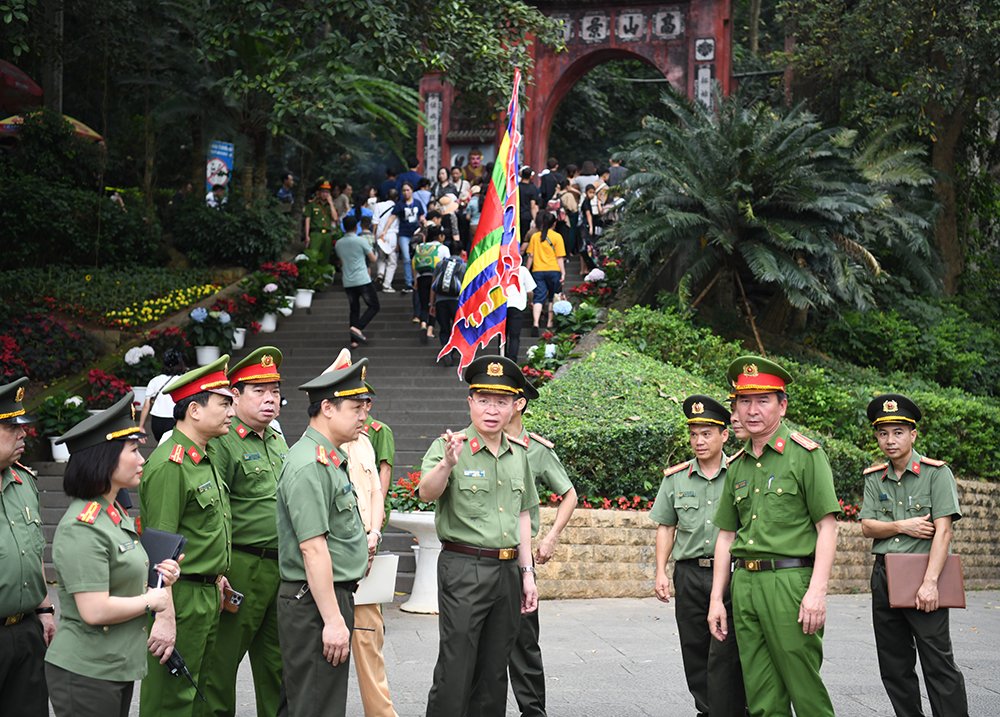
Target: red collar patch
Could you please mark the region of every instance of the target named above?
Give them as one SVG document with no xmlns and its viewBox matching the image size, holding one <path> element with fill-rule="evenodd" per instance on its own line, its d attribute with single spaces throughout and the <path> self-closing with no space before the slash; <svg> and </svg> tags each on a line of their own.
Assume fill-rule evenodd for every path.
<svg viewBox="0 0 1000 717">
<path fill-rule="evenodd" d="M 913 461 L 911 465 L 910 470 L 915 474 L 920 475 L 920 461 Z"/>
<path fill-rule="evenodd" d="M 141 516 L 137 516 L 134 520 L 135 530 L 137 534 L 141 536 L 142 532 L 141 520 Z"/>
<path fill-rule="evenodd" d="M 786 444 L 784 439 L 779 437 L 779 438 L 775 439 L 774 444 L 774 448 L 779 454 L 783 454 L 784 449 Z"/>
<path fill-rule="evenodd" d="M 10 468 L 12 476 L 14 482 L 18 484 L 22 484 L 23 482 L 21 478 L 15 470 L 14 471 L 13 467 Z"/>
<path fill-rule="evenodd" d="M 368 435 L 369 431 L 369 427 L 366 423 L 361 429 L 364 434 Z"/>
<path fill-rule="evenodd" d="M 200 464 L 203 457 L 199 452 L 195 446 L 191 446 L 187 451 L 188 456 L 189 455 L 196 465 Z"/>
<path fill-rule="evenodd" d="M 182 464 L 183 462 L 184 450 L 182 445 L 176 444 L 172 450 L 169 456 L 169 460 L 178 464 Z"/>
<path fill-rule="evenodd" d="M 469 442 L 470 449 L 473 454 L 477 453 L 482 447 L 482 445 L 477 438 L 472 438 Z"/>
<path fill-rule="evenodd" d="M 241 438 L 245 438 L 250 432 L 242 423 L 239 423 L 236 428 L 236 432 Z"/>
<path fill-rule="evenodd" d="M 122 518 L 118 510 L 114 506 L 110 505 L 105 509 L 113 523 L 117 526 L 121 523 Z"/>
<path fill-rule="evenodd" d="M 338 454 L 335 451 L 330 453 L 330 460 L 334 466 L 339 468 L 342 462 L 342 461 Z"/>
</svg>

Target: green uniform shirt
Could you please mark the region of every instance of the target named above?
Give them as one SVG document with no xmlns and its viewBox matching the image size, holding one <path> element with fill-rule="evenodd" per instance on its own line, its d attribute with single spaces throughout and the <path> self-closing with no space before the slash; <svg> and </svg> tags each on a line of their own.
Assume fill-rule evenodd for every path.
<svg viewBox="0 0 1000 717">
<path fill-rule="evenodd" d="M 907 469 L 898 477 L 891 464 L 882 464 L 866 471 L 863 503 L 859 518 L 888 522 L 929 515 L 932 521 L 938 518 L 951 516 L 955 522 L 961 518 L 956 481 L 948 465 L 934 465 L 940 461 L 931 461 L 912 450 Z M 933 539 L 923 539 L 900 534 L 889 538 L 873 540 L 872 554 L 901 553 L 928 553 Z"/>
<path fill-rule="evenodd" d="M 231 515 L 227 489 L 210 458 L 175 426 L 170 438 L 154 450 L 145 465 L 139 490 L 142 524 L 146 527 L 182 534 L 187 540 L 184 550 L 186 556 L 182 568 L 185 574 L 216 575 L 225 573 L 229 568 L 231 553 Z"/>
<path fill-rule="evenodd" d="M 288 448 L 283 436 L 270 426 L 265 427 L 263 438 L 237 418 L 233 418 L 229 433 L 214 439 L 208 445 L 209 453 L 220 476 L 228 487 L 232 519 L 232 540 L 233 544 L 265 548 L 277 548 L 276 507 L 277 482 Z"/>
<path fill-rule="evenodd" d="M 649 516 L 657 524 L 677 527 L 672 553 L 674 560 L 683 560 L 713 556 L 719 529 L 713 521 L 724 488 L 728 459 L 723 453 L 719 472 L 711 478 L 703 473 L 696 458 L 667 470 Z"/>
<path fill-rule="evenodd" d="M 751 453 L 751 440 L 729 463 L 723 491 L 714 520 L 718 528 L 737 532 L 730 553 L 737 558 L 809 557 L 814 555 L 817 534 L 815 524 L 828 514 L 839 514 L 841 510 L 834 488 L 831 468 L 824 451 L 814 442 L 798 433 L 791 433 L 783 421 L 758 458 Z"/>
<path fill-rule="evenodd" d="M 0 518 L 4 522 L 0 526 L 0 618 L 34 610 L 46 596 L 46 589 L 42 561 L 45 540 L 42 531 L 37 488 L 33 472 L 18 463 L 0 472 Z"/>
<path fill-rule="evenodd" d="M 331 213 L 327 204 L 316 201 L 312 201 L 304 207 L 304 216 L 310 219 L 310 236 L 317 235 L 329 234 L 333 225 Z"/>
<path fill-rule="evenodd" d="M 95 679 L 118 681 L 131 681 L 142 679 L 146 673 L 146 632 L 147 618 L 143 615 L 115 625 L 89 625 L 80 617 L 73 594 L 89 592 L 106 592 L 113 597 L 131 597 L 143 594 L 147 585 L 149 562 L 132 519 L 108 504 L 102 497 L 94 501 L 74 499 L 57 526 L 53 544 L 53 560 L 58 578 L 61 618 L 55 637 L 46 654 L 46 661 L 71 672 Z"/>
<path fill-rule="evenodd" d="M 452 468 L 444 493 L 438 498 L 435 513 L 435 523 L 438 536 L 442 540 L 489 549 L 514 547 L 520 545 L 519 513 L 539 504 L 528 461 L 527 450 L 501 434 L 499 456 L 494 456 L 474 427 L 470 425 L 465 431 L 466 438 L 456 466 Z M 427 473 L 444 458 L 445 446 L 444 439 L 438 438 L 431 444 L 422 461 L 422 472 Z"/>
<path fill-rule="evenodd" d="M 528 462 L 537 487 L 538 482 L 550 491 L 561 496 L 565 495 L 573 486 L 564 467 L 555 451 L 540 441 L 538 437 L 523 430 L 518 439 L 527 443 L 528 451 Z M 539 500 L 537 500 L 528 508 L 531 521 L 532 536 L 538 535 L 540 524 Z"/>
<path fill-rule="evenodd" d="M 382 462 L 386 461 L 390 466 L 394 465 L 395 442 L 392 429 L 385 424 L 375 420 L 369 415 L 366 420 L 363 431 L 368 437 L 375 452 L 376 463 L 380 468 Z"/>
<path fill-rule="evenodd" d="M 366 535 L 348 470 L 346 455 L 332 444 L 316 429 L 309 427 L 298 442 L 290 449 L 278 482 L 277 499 L 277 527 L 279 542 L 279 569 L 282 581 L 306 581 L 306 576 L 300 543 L 315 537 L 325 535 L 333 567 L 333 582 L 360 580 L 367 568 L 368 549 Z"/>
</svg>

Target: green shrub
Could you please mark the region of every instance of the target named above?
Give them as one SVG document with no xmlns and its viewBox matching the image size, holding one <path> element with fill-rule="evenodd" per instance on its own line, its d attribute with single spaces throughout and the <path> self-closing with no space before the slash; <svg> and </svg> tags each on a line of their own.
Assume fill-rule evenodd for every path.
<svg viewBox="0 0 1000 717">
<path fill-rule="evenodd" d="M 0 376 L 15 376 L 26 366 L 28 377 L 35 381 L 46 381 L 79 371 L 90 365 L 97 358 L 99 346 L 90 335 L 39 311 L 28 311 L 0 317 L 0 336 L 7 336 L 1 343 L 8 348 L 3 354 L 11 362 L 10 367 L 0 363 Z"/>
<path fill-rule="evenodd" d="M 264 262 L 276 260 L 293 236 L 294 224 L 287 214 L 270 205 L 246 207 L 235 201 L 221 210 L 207 207 L 199 197 L 177 203 L 173 209 L 169 226 L 175 247 L 186 255 L 193 264 L 208 266 L 240 266 L 253 270 Z"/>
</svg>

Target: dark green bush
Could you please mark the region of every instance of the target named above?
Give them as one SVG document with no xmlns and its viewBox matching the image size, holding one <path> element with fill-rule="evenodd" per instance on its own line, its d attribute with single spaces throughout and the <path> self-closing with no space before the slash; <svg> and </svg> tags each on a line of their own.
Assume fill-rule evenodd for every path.
<svg viewBox="0 0 1000 717">
<path fill-rule="evenodd" d="M 82 370 L 93 363 L 98 355 L 98 345 L 90 335 L 48 315 L 42 311 L 30 311 L 0 317 L 0 337 L 7 337 L 0 343 L 11 349 L 4 352 L 11 365 L 0 364 L 0 375 L 14 377 L 26 366 L 28 377 L 36 381 L 46 381 Z"/>
<path fill-rule="evenodd" d="M 236 200 L 220 210 L 207 207 L 199 197 L 176 203 L 172 210 L 169 225 L 175 247 L 186 255 L 193 264 L 216 266 L 240 266 L 253 270 L 264 262 L 276 260 L 293 236 L 294 224 L 287 214 L 270 205 L 246 207 Z"/>
</svg>

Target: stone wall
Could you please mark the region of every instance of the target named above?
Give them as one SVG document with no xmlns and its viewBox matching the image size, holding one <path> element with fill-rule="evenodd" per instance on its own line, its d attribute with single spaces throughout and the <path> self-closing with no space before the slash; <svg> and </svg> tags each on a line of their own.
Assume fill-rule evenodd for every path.
<svg viewBox="0 0 1000 717">
<path fill-rule="evenodd" d="M 552 561 L 538 568 L 539 589 L 543 598 L 652 597 L 655 571 L 655 526 L 647 512 L 631 512 L 604 510 L 577 510 L 563 533 Z M 966 589 L 994 589 L 1000 587 L 1000 541 L 993 529 L 1000 517 L 1000 484 L 959 480 L 959 496 L 964 518 L 956 523 L 952 551 L 962 556 Z M 830 593 L 867 592 L 872 560 L 870 553 L 871 541 L 861 535 L 860 523 L 840 522 L 838 549 L 830 586 Z M 555 508 L 542 508 L 542 531 L 549 529 L 556 512 Z"/>
</svg>

